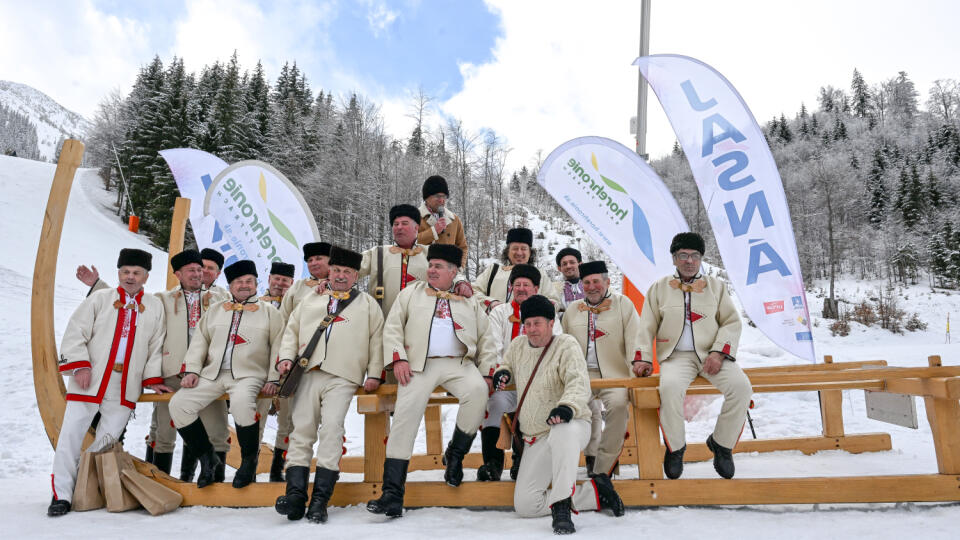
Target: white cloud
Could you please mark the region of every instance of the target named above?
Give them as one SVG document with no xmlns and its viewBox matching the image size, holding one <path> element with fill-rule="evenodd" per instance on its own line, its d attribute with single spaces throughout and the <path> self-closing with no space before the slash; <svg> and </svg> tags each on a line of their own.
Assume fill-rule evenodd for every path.
<svg viewBox="0 0 960 540">
<path fill-rule="evenodd" d="M 0 78 L 27 84 L 44 92 L 66 107 L 91 119 L 99 102 L 114 87 L 128 88 L 135 78 L 137 69 L 152 56 L 148 40 L 149 29 L 137 21 L 106 14 L 100 11 L 88 1 L 76 2 L 58 2 L 53 5 L 28 2 L 0 2 L 0 73 Z M 51 17 L 51 9 L 59 14 Z"/>
<path fill-rule="evenodd" d="M 383 1 L 376 1 L 370 0 L 368 3 L 367 20 L 373 33 L 374 37 L 379 37 L 380 33 L 387 29 L 398 17 L 399 13 L 390 9 Z"/>
</svg>

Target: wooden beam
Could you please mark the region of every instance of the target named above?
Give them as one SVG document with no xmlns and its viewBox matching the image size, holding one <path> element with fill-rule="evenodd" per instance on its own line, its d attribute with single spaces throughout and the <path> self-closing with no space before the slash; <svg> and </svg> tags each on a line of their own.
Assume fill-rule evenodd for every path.
<svg viewBox="0 0 960 540">
<path fill-rule="evenodd" d="M 842 411 L 842 390 L 821 390 L 819 393 L 819 401 L 822 425 L 822 432 L 825 437 L 842 437 L 844 434 L 844 425 Z M 832 365 L 832 356 L 824 356 L 825 365 Z"/>
<path fill-rule="evenodd" d="M 38 409 L 51 445 L 55 448 L 66 404 L 65 397 L 66 389 L 58 369 L 58 358 L 54 322 L 54 298 L 59 250 L 66 209 L 76 170 L 81 164 L 85 146 L 78 140 L 68 139 L 63 142 L 51 186 L 41 228 L 33 274 L 31 302 L 31 342 L 33 377 Z M 6 234 L 23 234 L 25 231 L 11 231 Z"/>
<path fill-rule="evenodd" d="M 763 453 L 781 451 L 794 451 L 798 450 L 807 455 L 826 450 L 843 450 L 854 454 L 866 452 L 888 451 L 892 449 L 891 438 L 888 433 L 872 433 L 866 434 L 849 435 L 838 437 L 823 437 L 819 436 L 771 439 L 741 439 L 733 449 L 734 453 L 749 453 L 756 452 Z M 713 455 L 704 443 L 688 443 L 684 458 L 685 462 L 707 461 L 713 459 Z M 661 445 L 660 454 L 662 456 L 664 449 Z"/>
<path fill-rule="evenodd" d="M 179 285 L 179 279 L 174 275 L 170 260 L 175 255 L 180 253 L 184 248 L 184 242 L 185 230 L 191 204 L 191 200 L 183 197 L 177 197 L 174 206 L 169 239 L 167 272 L 166 285 L 167 290 L 171 290 Z"/>
<path fill-rule="evenodd" d="M 935 397 L 925 397 L 925 407 L 928 421 L 931 428 L 937 459 L 938 469 L 941 474 L 960 474 L 960 404 L 957 399 L 950 399 Z M 941 366 L 941 360 L 939 356 L 929 356 L 928 362 L 932 369 L 942 369 L 934 366 Z"/>
<path fill-rule="evenodd" d="M 935 378 L 895 379 L 886 381 L 883 390 L 888 392 L 920 396 L 925 396 L 956 400 L 960 398 L 960 377 L 939 377 Z"/>
<path fill-rule="evenodd" d="M 753 385 L 753 393 L 769 393 L 819 391 L 825 389 L 857 389 L 884 390 L 885 386 L 884 381 L 878 380 L 868 381 L 843 381 L 831 383 L 802 383 Z M 660 404 L 659 392 L 657 388 L 634 388 L 634 405 L 641 408 L 658 408 Z M 692 386 L 687 390 L 687 395 L 714 395 L 722 393 L 713 386 Z"/>
<path fill-rule="evenodd" d="M 385 412 L 366 414 L 364 418 L 364 482 L 381 482 L 383 477 L 383 466 L 386 455 L 386 445 L 389 428 L 389 413 Z"/>
<path fill-rule="evenodd" d="M 442 431 L 441 418 L 441 410 L 440 405 L 428 405 L 425 411 L 425 417 L 424 421 L 425 425 L 426 435 L 427 455 L 438 455 L 443 453 Z"/>
<path fill-rule="evenodd" d="M 659 414 L 657 408 L 642 408 L 637 405 L 638 395 L 648 393 L 635 389 L 629 392 L 634 415 L 633 431 L 637 439 L 638 465 L 640 478 L 657 480 L 663 478 L 662 463 L 663 453 L 660 449 Z M 659 393 L 653 388 L 657 400 L 659 400 Z"/>
</svg>

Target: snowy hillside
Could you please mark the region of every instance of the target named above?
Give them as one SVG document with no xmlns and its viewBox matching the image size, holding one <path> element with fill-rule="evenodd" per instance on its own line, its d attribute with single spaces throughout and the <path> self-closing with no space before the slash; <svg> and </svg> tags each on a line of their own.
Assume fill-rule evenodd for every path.
<svg viewBox="0 0 960 540">
<path fill-rule="evenodd" d="M 37 130 L 41 158 L 52 161 L 55 157 L 58 143 L 62 138 L 80 138 L 90 129 L 90 122 L 78 114 L 68 110 L 42 92 L 24 84 L 0 80 L 0 102 L 15 111 L 28 117 Z"/>
<path fill-rule="evenodd" d="M 424 509 L 411 511 L 402 519 L 388 522 L 357 507 L 331 509 L 329 523 L 313 528 L 305 522 L 291 524 L 270 509 L 185 508 L 155 519 L 140 511 L 112 515 L 102 511 L 72 514 L 54 521 L 46 517 L 53 452 L 43 431 L 32 384 L 29 317 L 32 274 L 36 248 L 54 165 L 0 156 L 0 213 L 4 218 L 0 244 L 0 277 L 6 286 L 0 289 L 0 356 L 6 381 L 0 401 L 0 516 L 5 516 L 4 537 L 50 538 L 68 536 L 125 537 L 134 526 L 140 538 L 167 538 L 174 529 L 215 538 L 235 536 L 238 529 L 259 536 L 323 531 L 334 538 L 390 537 L 400 540 L 432 536 L 532 538 L 550 536 L 549 518 L 524 520 L 507 511 L 467 511 L 459 509 Z M 696 507 L 629 509 L 624 518 L 614 519 L 606 514 L 584 513 L 574 517 L 580 538 L 616 538 L 631 535 L 680 538 L 784 538 L 893 537 L 955 538 L 960 506 L 948 504 L 793 505 L 710 508 Z M 857 456 L 833 450 L 806 457 L 798 452 L 736 455 L 737 477 L 808 476 L 933 473 L 938 469 L 922 401 L 917 401 L 920 429 L 912 430 L 866 419 L 863 392 L 845 391 L 843 411 L 847 433 L 890 432 L 894 450 Z M 79 263 L 95 263 L 105 277 L 115 283 L 114 263 L 120 247 L 141 247 L 154 253 L 154 265 L 161 269 L 165 254 L 130 232 L 104 208 L 103 192 L 93 170 L 80 170 L 74 184 L 67 213 L 55 280 L 57 340 L 87 289 L 72 276 Z M 897 366 L 924 366 L 928 355 L 941 354 L 946 365 L 960 365 L 960 338 L 944 345 L 945 313 L 960 314 L 960 296 L 915 285 L 898 291 L 902 307 L 929 323 L 928 330 L 900 335 L 853 323 L 848 337 L 832 337 L 827 323 L 814 315 L 814 335 L 819 355 L 832 354 L 837 361 L 884 359 Z M 817 394 L 813 393 L 757 394 L 752 415 L 759 438 L 790 437 L 818 434 L 821 428 Z M 755 329 L 745 324 L 738 361 L 746 367 L 796 363 Z M 706 398 L 700 411 L 687 425 L 690 442 L 702 442 L 710 432 L 721 402 Z M 140 405 L 126 437 L 128 451 L 141 456 L 151 408 Z M 362 420 L 353 407 L 347 418 L 347 456 L 362 454 Z M 851 302 L 867 297 L 879 284 L 845 281 L 839 284 L 840 296 Z M 715 478 L 711 463 L 687 464 L 684 478 Z M 541 240 L 549 252 L 572 237 L 551 231 Z M 408 476 L 412 480 L 440 480 L 443 471 L 415 471 Z M 451 433 L 457 408 L 444 407 L 445 434 Z M 153 292 L 163 287 L 163 272 L 155 270 L 147 287 Z M 822 298 L 810 293 L 811 313 L 820 313 Z M 623 466 L 623 478 L 637 478 L 636 466 Z M 421 432 L 415 451 L 424 452 L 426 442 Z M 343 473 L 341 480 L 358 481 L 361 475 Z M 530 219 L 535 235 L 544 222 Z M 473 481 L 476 472 L 468 469 L 465 479 Z M 549 257 L 545 255 L 540 266 L 550 267 Z"/>
</svg>

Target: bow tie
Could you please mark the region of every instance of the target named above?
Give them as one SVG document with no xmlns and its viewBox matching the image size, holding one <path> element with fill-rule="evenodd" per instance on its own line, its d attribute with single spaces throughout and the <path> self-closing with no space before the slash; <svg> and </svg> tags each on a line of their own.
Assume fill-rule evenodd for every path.
<svg viewBox="0 0 960 540">
<path fill-rule="evenodd" d="M 443 291 L 435 289 L 429 287 L 425 289 L 427 295 L 447 300 L 455 300 L 459 301 L 465 298 L 461 296 L 448 291 Z"/>
<path fill-rule="evenodd" d="M 304 281 L 304 284 L 308 287 L 315 287 L 319 285 L 320 281 L 316 279 L 312 278 L 309 278 Z"/>
<path fill-rule="evenodd" d="M 259 305 L 255 303 L 244 303 L 224 302 L 223 305 L 224 311 L 235 311 L 233 312 L 246 311 L 254 312 L 259 309 Z"/>
<path fill-rule="evenodd" d="M 514 315 L 510 315 L 508 319 L 509 322 L 514 323 L 520 323 L 522 322 L 521 319 L 520 319 Z"/>
<path fill-rule="evenodd" d="M 278 302 L 278 303 L 282 301 L 282 296 L 273 296 L 265 295 L 260 297 L 260 299 L 266 302 Z"/>
<path fill-rule="evenodd" d="M 329 295 L 333 298 L 340 300 L 347 300 L 350 296 L 350 291 L 340 292 L 327 289 L 323 294 Z"/>
<path fill-rule="evenodd" d="M 678 279 L 674 279 L 669 282 L 670 288 L 679 289 L 684 293 L 691 292 L 700 293 L 704 291 L 706 287 L 706 282 L 703 278 L 696 280 L 692 283 L 683 283 Z"/>
<path fill-rule="evenodd" d="M 116 300 L 113 305 L 117 310 L 122 309 L 136 309 L 140 313 L 144 312 L 145 308 L 142 304 L 132 302 L 128 304 L 124 304 L 121 300 Z"/>
<path fill-rule="evenodd" d="M 589 311 L 594 314 L 598 314 L 605 311 L 609 310 L 612 302 L 609 296 L 596 306 L 590 306 L 585 302 L 581 303 L 578 307 L 579 311 Z"/>
<path fill-rule="evenodd" d="M 424 249 L 420 246 L 416 245 L 414 247 L 407 249 L 403 248 L 394 245 L 389 247 L 390 253 L 395 254 L 400 254 L 408 256 L 415 256 L 421 253 Z"/>
</svg>

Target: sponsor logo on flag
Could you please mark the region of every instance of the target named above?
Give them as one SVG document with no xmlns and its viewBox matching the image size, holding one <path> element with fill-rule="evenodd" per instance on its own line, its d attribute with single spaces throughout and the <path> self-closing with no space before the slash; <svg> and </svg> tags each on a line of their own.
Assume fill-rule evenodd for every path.
<svg viewBox="0 0 960 540">
<path fill-rule="evenodd" d="M 784 311 L 784 301 L 780 300 L 776 301 L 764 302 L 763 304 L 766 314 L 770 314 L 782 312 Z"/>
</svg>

